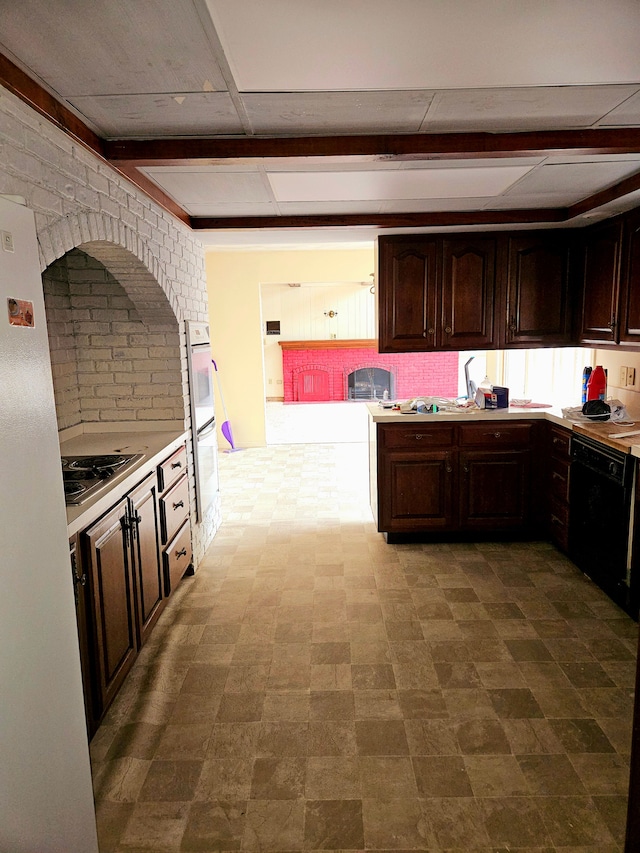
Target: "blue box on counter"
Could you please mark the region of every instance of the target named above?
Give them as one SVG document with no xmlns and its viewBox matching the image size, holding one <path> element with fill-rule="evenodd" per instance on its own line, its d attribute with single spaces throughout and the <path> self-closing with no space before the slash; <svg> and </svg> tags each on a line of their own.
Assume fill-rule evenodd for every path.
<svg viewBox="0 0 640 853">
<path fill-rule="evenodd" d="M 509 388 L 498 386 L 493 386 L 491 393 L 485 393 L 485 409 L 497 409 L 508 408 L 509 404 Z"/>
</svg>

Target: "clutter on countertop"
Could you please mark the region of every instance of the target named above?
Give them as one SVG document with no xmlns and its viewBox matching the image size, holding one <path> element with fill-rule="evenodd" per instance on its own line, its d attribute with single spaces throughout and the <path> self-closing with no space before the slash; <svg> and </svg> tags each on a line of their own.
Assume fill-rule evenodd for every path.
<svg viewBox="0 0 640 853">
<path fill-rule="evenodd" d="M 587 401 L 582 406 L 562 408 L 563 417 L 574 422 L 589 422 L 594 420 L 603 421 L 610 421 L 615 423 L 628 424 L 634 423 L 629 416 L 625 406 L 620 400 L 610 399 L 605 402 L 599 400 Z M 608 414 L 603 408 L 597 413 L 595 405 L 590 407 L 594 412 L 590 415 L 584 411 L 588 406 L 589 403 L 602 403 L 609 408 Z"/>
</svg>

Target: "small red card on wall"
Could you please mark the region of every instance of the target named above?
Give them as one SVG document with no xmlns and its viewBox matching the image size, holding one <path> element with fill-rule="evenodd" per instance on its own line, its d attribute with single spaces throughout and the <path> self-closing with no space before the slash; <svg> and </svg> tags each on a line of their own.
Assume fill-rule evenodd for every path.
<svg viewBox="0 0 640 853">
<path fill-rule="evenodd" d="M 7 301 L 9 321 L 10 325 L 33 327 L 34 325 L 33 303 L 29 301 L 10 298 Z"/>
</svg>

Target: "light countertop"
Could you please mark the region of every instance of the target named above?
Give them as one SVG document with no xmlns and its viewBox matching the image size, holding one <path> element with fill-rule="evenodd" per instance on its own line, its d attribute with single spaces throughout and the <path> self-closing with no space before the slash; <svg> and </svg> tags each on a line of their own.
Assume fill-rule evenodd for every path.
<svg viewBox="0 0 640 853">
<path fill-rule="evenodd" d="M 182 430 L 171 429 L 123 430 L 119 432 L 112 431 L 100 432 L 94 431 L 77 433 L 72 430 L 68 430 L 60 434 L 60 446 L 61 456 L 68 456 L 88 454 L 96 455 L 124 453 L 129 454 L 143 454 L 141 459 L 109 479 L 109 487 L 80 506 L 67 506 L 68 536 L 73 535 L 90 524 L 114 504 L 114 490 L 123 495 L 138 484 L 148 474 L 155 470 L 157 465 L 185 442 L 187 433 Z"/>
<path fill-rule="evenodd" d="M 632 424 L 585 422 L 576 422 L 563 417 L 562 407 L 538 408 L 514 407 L 493 410 L 475 408 L 463 409 L 454 412 L 440 411 L 434 414 L 404 414 L 396 410 L 381 407 L 376 403 L 367 404 L 372 421 L 379 424 L 396 423 L 421 423 L 456 422 L 460 423 L 493 420 L 546 420 L 568 429 L 592 438 L 616 449 L 640 458 L 640 434 L 621 439 L 612 439 L 609 435 L 640 430 L 640 420 Z"/>
</svg>

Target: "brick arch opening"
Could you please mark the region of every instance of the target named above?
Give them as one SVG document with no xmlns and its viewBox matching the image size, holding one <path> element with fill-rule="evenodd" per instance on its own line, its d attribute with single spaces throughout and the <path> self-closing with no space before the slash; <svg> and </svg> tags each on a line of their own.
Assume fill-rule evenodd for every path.
<svg viewBox="0 0 640 853">
<path fill-rule="evenodd" d="M 88 241 L 68 251 L 47 266 L 42 277 L 59 430 L 86 422 L 166 421 L 185 421 L 185 378 L 182 367 L 180 327 L 167 295 L 148 268 L 125 248 L 98 241 Z"/>
<path fill-rule="evenodd" d="M 137 304 L 142 316 L 152 318 L 146 312 L 159 312 L 164 316 L 167 311 L 175 318 L 181 315 L 178 296 L 175 287 L 164 271 L 164 265 L 142 237 L 122 222 L 104 213 L 86 212 L 67 216 L 56 221 L 46 228 L 38 229 L 38 238 L 41 272 L 73 249 L 79 249 L 102 263 L 122 285 Z"/>
</svg>

